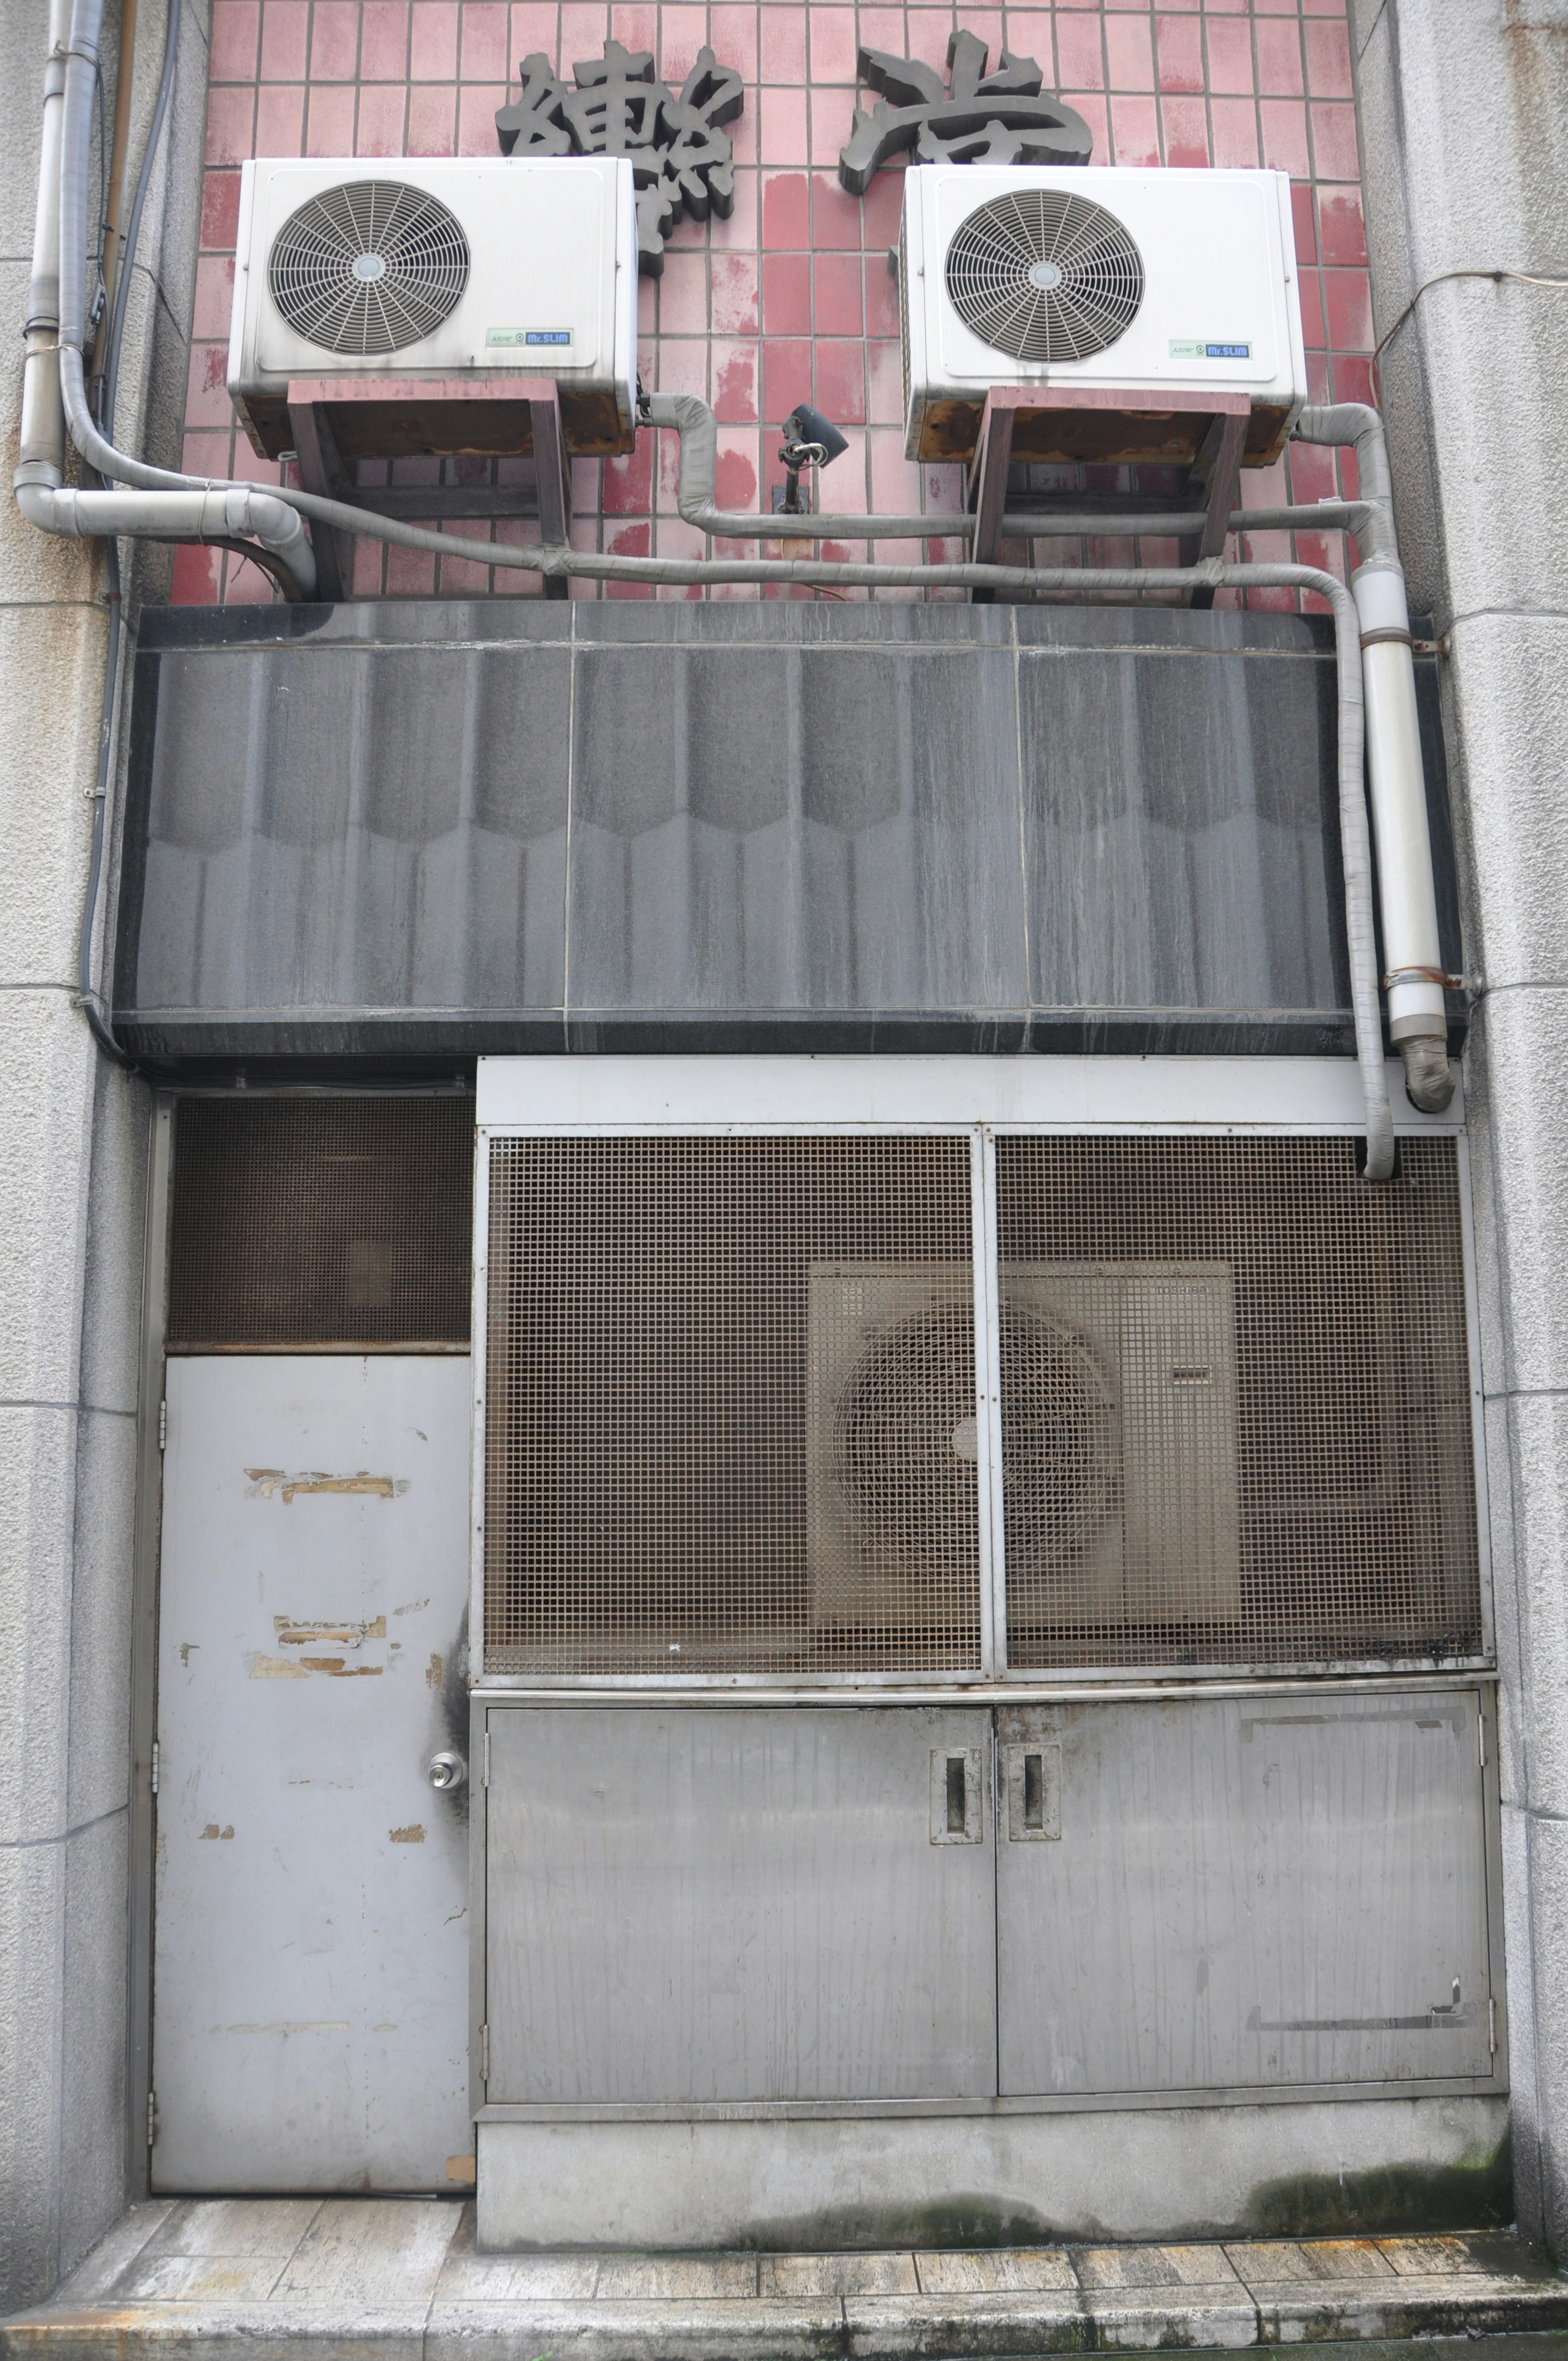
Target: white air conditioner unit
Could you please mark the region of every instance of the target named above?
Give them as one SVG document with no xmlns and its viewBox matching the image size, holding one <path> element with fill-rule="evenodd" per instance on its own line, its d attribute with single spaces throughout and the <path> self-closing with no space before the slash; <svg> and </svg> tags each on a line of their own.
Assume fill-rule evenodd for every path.
<svg viewBox="0 0 1568 2361">
<path fill-rule="evenodd" d="M 558 385 L 570 445 L 576 450 L 625 448 L 635 424 L 637 241 L 632 164 L 622 158 L 531 159 L 253 159 L 243 166 L 227 389 L 257 449 L 272 457 L 292 442 L 286 405 L 291 381 L 503 379 L 511 375 L 551 379 Z"/>
<path fill-rule="evenodd" d="M 1246 395 L 1253 412 L 1244 464 L 1266 464 L 1277 455 L 1307 395 L 1288 176 L 1272 171 L 924 165 L 906 171 L 900 255 L 907 456 L 942 461 L 972 454 L 987 392 L 993 388 L 1051 388 L 1054 425 L 1014 438 L 1020 457 L 1179 457 L 1180 436 L 1153 433 L 1161 393 L 1190 402 L 1209 393 Z M 1135 397 L 1136 414 L 1117 423 L 1116 394 Z M 1059 408 L 1064 389 L 1083 393 L 1080 413 Z"/>
<path fill-rule="evenodd" d="M 1003 1264 L 1000 1272 L 1002 1430 L 1006 1475 L 1006 1579 L 1010 1620 L 1063 1628 L 1207 1624 L 1234 1619 L 1241 1610 L 1234 1276 L 1225 1263 Z M 972 1554 L 984 1444 L 977 1411 L 971 1276 L 948 1266 L 814 1265 L 807 1277 L 806 1540 L 813 1623 L 879 1627 L 959 1622 L 973 1587 Z"/>
</svg>

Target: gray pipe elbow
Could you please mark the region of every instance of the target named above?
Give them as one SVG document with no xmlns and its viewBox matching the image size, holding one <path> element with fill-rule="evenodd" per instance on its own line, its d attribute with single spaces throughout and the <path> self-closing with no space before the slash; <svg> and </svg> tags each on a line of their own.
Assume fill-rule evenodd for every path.
<svg viewBox="0 0 1568 2361">
<path fill-rule="evenodd" d="M 1414 1037 L 1398 1044 L 1405 1069 L 1407 1097 L 1420 1111 L 1435 1114 L 1442 1112 L 1452 1102 L 1455 1085 L 1444 1035 Z"/>
</svg>

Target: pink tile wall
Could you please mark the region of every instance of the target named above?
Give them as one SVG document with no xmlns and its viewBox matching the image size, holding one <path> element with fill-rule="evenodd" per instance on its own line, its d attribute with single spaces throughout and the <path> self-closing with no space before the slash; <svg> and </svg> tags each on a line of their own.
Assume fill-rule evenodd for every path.
<svg viewBox="0 0 1568 2361">
<path fill-rule="evenodd" d="M 747 78 L 746 111 L 730 127 L 737 166 L 733 217 L 674 231 L 662 280 L 641 282 L 641 373 L 647 386 L 703 392 L 720 419 L 719 499 L 729 507 L 765 506 L 778 467 L 778 423 L 802 397 L 813 400 L 850 433 L 850 449 L 823 479 L 835 510 L 952 511 L 961 495 L 956 469 L 920 469 L 903 459 L 896 287 L 885 266 L 901 204 L 900 174 L 885 170 L 859 202 L 838 188 L 836 158 L 850 126 L 857 42 L 942 61 L 955 24 L 1030 56 L 1094 129 L 1093 161 L 1173 167 L 1273 165 L 1292 174 L 1310 392 L 1314 399 L 1367 399 L 1371 323 L 1345 0 L 1056 0 L 1053 5 L 839 5 L 837 0 L 214 0 L 202 244 L 186 417 L 186 468 L 203 474 L 275 478 L 232 425 L 224 382 L 240 161 L 249 154 L 495 154 L 494 115 L 524 55 L 542 49 L 563 68 L 598 54 L 607 35 L 655 53 L 663 78 L 678 85 L 704 40 Z M 576 463 L 576 544 L 630 553 L 701 554 L 674 512 L 674 438 L 660 434 L 625 460 Z M 356 589 L 394 595 L 535 591 L 537 578 L 360 544 Z M 190 602 L 270 596 L 256 568 L 220 551 L 181 550 L 173 596 Z M 1353 488 L 1334 454 L 1295 447 L 1288 463 L 1243 478 L 1253 506 Z M 1342 572 L 1341 544 L 1330 537 L 1296 536 L 1300 559 Z M 1255 534 L 1246 553 L 1263 560 L 1291 555 L 1287 535 Z M 1125 563 L 1131 544 L 1109 539 L 1088 544 L 1089 562 Z M 1146 543 L 1145 561 L 1160 562 L 1170 545 Z M 500 525 L 500 539 L 525 537 L 530 526 Z M 1291 603 L 1282 593 L 1254 595 L 1254 603 Z"/>
</svg>

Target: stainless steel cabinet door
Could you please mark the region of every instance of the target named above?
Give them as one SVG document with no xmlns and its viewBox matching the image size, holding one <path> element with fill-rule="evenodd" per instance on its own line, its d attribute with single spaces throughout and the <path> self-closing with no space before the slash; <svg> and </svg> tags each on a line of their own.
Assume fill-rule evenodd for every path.
<svg viewBox="0 0 1568 2361">
<path fill-rule="evenodd" d="M 1140 2092 L 1489 2074 L 1491 2069 L 1484 1817 L 1475 1693 L 1449 1692 L 1004 1709 L 998 1715 L 1000 2080 L 1003 2094 Z"/>
<path fill-rule="evenodd" d="M 171 2191 L 426 2189 L 445 2183 L 447 2158 L 472 2149 L 467 2083 L 466 1790 L 437 1795 L 424 1775 L 432 1752 L 467 1740 L 464 1663 L 469 1364 L 466 1357 L 235 1356 L 170 1362 L 160 1591 L 154 2026 L 155 2188 Z"/>
<path fill-rule="evenodd" d="M 983 1708 L 820 1708 L 491 1709 L 488 1808 L 488 2002 L 490 2103 L 716 2101 L 992 2095 L 995 2090 L 994 1850 L 990 1798 L 991 1718 Z"/>
</svg>

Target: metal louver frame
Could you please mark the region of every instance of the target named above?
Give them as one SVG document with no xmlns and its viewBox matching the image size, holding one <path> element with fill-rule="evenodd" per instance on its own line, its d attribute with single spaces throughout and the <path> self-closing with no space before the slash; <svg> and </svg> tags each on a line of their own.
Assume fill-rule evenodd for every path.
<svg viewBox="0 0 1568 2361">
<path fill-rule="evenodd" d="M 832 1123 L 564 1128 L 481 1125 L 476 1207 L 476 1501 L 484 1501 L 472 1601 L 487 1685 L 805 1686 L 1431 1668 L 1485 1662 L 1490 1642 L 1479 1549 L 1474 1369 L 1462 1220 L 1461 1145 L 1451 1137 L 1406 1140 L 1400 1179 L 1379 1191 L 1356 1179 L 1354 1138 L 1262 1129 L 1066 1135 L 1021 1126 Z M 946 1212 L 917 1212 L 920 1187 L 936 1175 Z"/>
<path fill-rule="evenodd" d="M 291 215 L 274 239 L 267 266 L 271 297 L 288 325 L 303 337 L 338 355 L 362 357 L 396 352 L 429 335 L 450 315 L 466 287 L 471 255 L 463 227 L 449 209 L 429 192 L 394 181 L 372 179 L 344 184 L 313 196 Z"/>
</svg>

